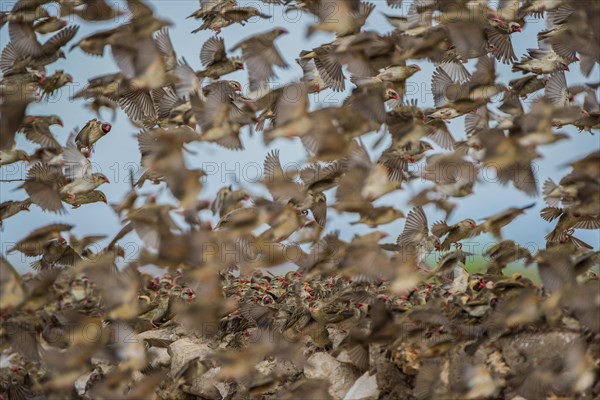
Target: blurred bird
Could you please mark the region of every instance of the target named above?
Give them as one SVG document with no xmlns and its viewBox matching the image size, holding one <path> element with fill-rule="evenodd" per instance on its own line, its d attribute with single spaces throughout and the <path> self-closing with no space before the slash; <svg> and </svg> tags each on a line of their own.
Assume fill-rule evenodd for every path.
<svg viewBox="0 0 600 400">
<path fill-rule="evenodd" d="M 429 228 L 426 215 L 421 207 L 415 207 L 408 214 L 404 228 L 397 240 L 397 244 L 403 249 L 416 251 L 418 263 L 422 263 L 431 251 L 441 249 L 441 245 L 437 236 L 433 235 L 429 235 Z"/>
<path fill-rule="evenodd" d="M 453 243 L 459 250 L 462 246 L 459 242 L 462 240 L 473 237 L 479 234 L 476 222 L 472 219 L 465 219 L 453 225 L 449 225 L 444 221 L 437 222 L 432 225 L 431 230 L 433 235 L 441 239 L 445 237 L 444 241 L 440 245 L 440 250 L 448 250 Z"/>
<path fill-rule="evenodd" d="M 535 206 L 535 203 L 533 203 L 520 208 L 512 207 L 504 211 L 489 217 L 484 218 L 484 222 L 478 225 L 477 229 L 482 232 L 491 233 L 496 239 L 501 240 L 502 238 L 501 229 L 505 226 L 509 224 L 516 218 L 520 215 L 524 214 L 525 210 L 529 209 Z"/>
<path fill-rule="evenodd" d="M 275 47 L 274 42 L 280 36 L 289 33 L 285 28 L 276 28 L 268 32 L 250 37 L 240 42 L 231 49 L 233 51 L 240 49 L 242 52 L 242 58 L 247 66 L 251 88 L 260 86 L 264 82 L 275 76 L 273 66 L 287 69 L 288 65 Z"/>
</svg>

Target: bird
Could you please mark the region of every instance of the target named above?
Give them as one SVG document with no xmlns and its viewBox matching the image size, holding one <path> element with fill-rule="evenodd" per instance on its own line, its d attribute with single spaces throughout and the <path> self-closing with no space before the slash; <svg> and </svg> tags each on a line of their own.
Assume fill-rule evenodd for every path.
<svg viewBox="0 0 600 400">
<path fill-rule="evenodd" d="M 560 71 L 570 71 L 566 60 L 553 54 L 535 49 L 528 49 L 528 55 L 524 56 L 519 62 L 513 64 L 513 72 L 521 71 L 525 74 L 531 72 L 538 75 L 549 74 Z"/>
<path fill-rule="evenodd" d="M 0 55 L 0 162 L 3 174 L 0 219 L 5 250 L 0 260 L 0 303 L 2 350 L 0 398 L 259 398 L 495 398 L 598 397 L 596 348 L 590 338 L 599 331 L 598 242 L 593 234 L 600 226 L 600 151 L 583 147 L 599 127 L 598 84 L 591 77 L 599 60 L 598 2 L 575 0 L 433 1 L 267 0 L 250 5 L 232 0 L 203 0 L 186 12 L 196 21 L 178 21 L 175 6 L 130 0 L 116 7 L 103 0 L 19 0 L 0 12 L 0 26 L 7 39 Z M 539 196 L 546 202 L 538 217 L 537 199 L 521 202 L 513 196 Z M 193 33 L 209 30 L 200 42 L 179 28 L 192 25 Z M 125 192 L 118 193 L 122 163 L 126 163 Z M 483 233 L 491 234 L 489 243 L 467 241 Z M 15 236 L 30 220 L 45 221 Z M 543 233 L 536 227 L 541 218 L 551 223 Z M 400 232 L 394 243 L 384 243 L 389 232 Z M 67 44 L 82 52 L 65 58 Z M 513 229 L 525 226 L 528 244 Z M 78 65 L 83 56 L 95 73 Z M 199 66 L 185 59 L 199 53 Z M 407 13 L 390 15 L 404 5 Z M 157 11 L 170 10 L 169 21 Z M 579 238 L 579 228 L 593 233 Z M 515 49 L 526 49 L 519 61 Z"/>
<path fill-rule="evenodd" d="M 75 143 L 78 150 L 85 154 L 89 155 L 92 151 L 95 144 L 98 140 L 110 132 L 112 128 L 111 124 L 99 121 L 99 120 L 94 118 L 86 123 L 86 125 L 79 131 L 75 137 Z"/>
<path fill-rule="evenodd" d="M 8 151 L 0 151 L 0 167 L 12 164 L 20 161 L 29 162 L 30 160 L 29 155 L 26 151 L 17 149 L 16 148 Z"/>
<path fill-rule="evenodd" d="M 110 183 L 108 179 L 104 174 L 92 172 L 92 166 L 90 160 L 78 150 L 74 148 L 65 148 L 63 152 L 65 174 L 70 181 L 60 188 L 59 194 L 72 200 L 77 195 L 88 193 L 105 183 Z"/>
<path fill-rule="evenodd" d="M 398 246 L 404 249 L 416 251 L 418 263 L 422 263 L 431 251 L 441 249 L 441 245 L 437 236 L 428 234 L 430 232 L 426 215 L 422 207 L 416 207 L 411 209 L 406 218 L 406 222 L 402 232 L 398 237 L 396 242 Z"/>
<path fill-rule="evenodd" d="M 43 247 L 53 240 L 60 238 L 61 232 L 70 231 L 73 227 L 73 225 L 58 223 L 52 224 L 36 229 L 31 232 L 24 238 L 18 241 L 8 252 L 18 251 L 27 256 L 36 256 L 43 253 Z"/>
<path fill-rule="evenodd" d="M 0 227 L 4 220 L 5 220 L 17 214 L 22 211 L 30 211 L 29 208 L 33 202 L 27 198 L 26 200 L 18 201 L 10 200 L 0 203 Z"/>
<path fill-rule="evenodd" d="M 234 51 L 239 49 L 242 53 L 242 58 L 248 69 L 248 74 L 251 87 L 257 87 L 262 83 L 267 81 L 274 76 L 273 66 L 284 68 L 288 68 L 288 63 L 284 60 L 275 46 L 274 41 L 281 36 L 289 33 L 286 29 L 278 27 L 270 31 L 260 34 L 252 36 L 236 44 L 231 50 Z"/>
<path fill-rule="evenodd" d="M 19 132 L 24 134 L 27 139 L 46 148 L 57 149 L 61 147 L 49 128 L 54 125 L 58 125 L 62 127 L 63 125 L 62 119 L 56 115 L 51 115 L 47 116 L 26 116 L 23 118 L 23 122 L 19 130 Z"/>
<path fill-rule="evenodd" d="M 244 65 L 241 60 L 234 58 L 231 59 L 227 57 L 225 46 L 223 38 L 211 37 L 203 45 L 200 52 L 200 59 L 203 65 L 206 69 L 198 73 L 199 76 L 204 77 L 210 77 L 214 79 L 219 79 L 220 77 L 239 70 L 244 70 Z"/>
<path fill-rule="evenodd" d="M 516 218 L 520 215 L 524 215 L 525 211 L 534 207 L 536 203 L 532 203 L 522 207 L 513 207 L 494 215 L 484 218 L 484 221 L 477 226 L 477 229 L 483 232 L 491 233 L 495 238 L 502 239 L 501 229 L 512 222 Z"/>
<path fill-rule="evenodd" d="M 440 250 L 449 250 L 453 243 L 458 249 L 463 248 L 459 241 L 473 237 L 479 233 L 477 229 L 477 223 L 472 219 L 468 218 L 453 225 L 449 225 L 444 221 L 440 221 L 433 224 L 431 228 L 432 234 L 440 239 L 444 238 L 440 246 Z"/>
</svg>

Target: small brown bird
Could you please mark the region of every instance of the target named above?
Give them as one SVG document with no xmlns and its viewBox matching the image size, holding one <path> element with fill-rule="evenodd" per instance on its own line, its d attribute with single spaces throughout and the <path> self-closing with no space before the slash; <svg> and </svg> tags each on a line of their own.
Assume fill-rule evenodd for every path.
<svg viewBox="0 0 600 400">
<path fill-rule="evenodd" d="M 219 79 L 220 77 L 236 71 L 237 70 L 244 70 L 244 64 L 240 59 L 234 58 L 228 58 L 227 55 L 223 38 L 211 37 L 203 44 L 200 53 L 200 58 L 202 65 L 207 69 L 197 72 L 197 77 L 209 77 L 213 79 Z"/>
<path fill-rule="evenodd" d="M 107 200 L 106 195 L 102 192 L 98 190 L 94 190 L 89 192 L 76 195 L 73 197 L 67 197 L 63 198 L 64 202 L 71 205 L 73 210 L 82 206 L 81 205 L 93 203 L 98 202 L 102 202 L 107 204 Z"/>
<path fill-rule="evenodd" d="M 78 150 L 85 154 L 87 157 L 93 150 L 94 144 L 104 136 L 110 132 L 112 128 L 111 124 L 102 122 L 94 118 L 86 123 L 86 124 L 75 137 L 75 142 Z"/>
<path fill-rule="evenodd" d="M 381 164 L 371 162 L 368 154 L 362 145 L 356 145 L 354 149 L 348 156 L 347 166 L 348 170 L 340 180 L 336 194 L 336 203 L 334 206 L 338 211 L 355 212 L 360 212 L 368 210 L 372 208 L 371 202 L 375 201 L 383 196 L 400 188 L 400 183 L 396 181 L 390 180 L 387 168 Z"/>
<path fill-rule="evenodd" d="M 433 235 L 429 235 L 429 230 L 427 218 L 422 207 L 414 207 L 409 213 L 403 230 L 397 239 L 397 244 L 403 248 L 411 248 L 417 252 L 417 263 L 421 263 L 434 249 L 439 251 L 440 247 L 439 237 Z"/>
<path fill-rule="evenodd" d="M 145 309 L 143 309 L 139 316 L 140 319 L 147 321 L 153 326 L 157 325 L 154 323 L 161 321 L 167 314 L 169 309 L 170 303 L 170 294 L 164 290 L 163 292 L 159 293 L 153 301 L 146 305 Z"/>
<path fill-rule="evenodd" d="M 473 193 L 473 187 L 477 179 L 479 169 L 475 164 L 464 159 L 460 152 L 445 154 L 435 154 L 428 157 L 424 168 L 421 172 L 421 177 L 436 183 L 433 189 L 437 192 L 444 195 L 459 198 L 468 196 Z"/>
<path fill-rule="evenodd" d="M 31 200 L 27 199 L 22 201 L 6 201 L 0 204 L 0 228 L 3 223 L 3 221 L 17 214 L 22 211 L 29 211 L 29 208 L 32 204 Z"/>
<path fill-rule="evenodd" d="M 508 85 L 512 92 L 517 95 L 521 98 L 527 98 L 527 96 L 540 90 L 544 88 L 548 78 L 540 78 L 535 75 L 527 75 L 521 78 L 511 80 Z"/>
<path fill-rule="evenodd" d="M 279 37 L 288 33 L 286 29 L 278 27 L 268 32 L 252 36 L 239 43 L 231 49 L 233 51 L 239 49 L 242 51 L 242 57 L 248 68 L 249 79 L 251 88 L 258 87 L 264 82 L 275 76 L 273 66 L 284 68 L 288 68 L 288 65 L 274 45 L 274 41 Z"/>
<path fill-rule="evenodd" d="M 225 215 L 234 209 L 241 207 L 241 202 L 250 199 L 250 197 L 246 191 L 242 189 L 234 191 L 231 186 L 227 186 L 229 187 L 224 187 L 219 190 L 214 200 L 210 206 L 213 215 L 223 216 Z"/>
<path fill-rule="evenodd" d="M 392 207 L 386 206 L 382 206 L 378 207 L 373 207 L 367 210 L 359 212 L 361 218 L 357 221 L 350 222 L 351 225 L 361 224 L 365 224 L 371 228 L 374 228 L 380 225 L 388 224 L 398 219 L 405 217 L 404 213 Z"/>
<path fill-rule="evenodd" d="M 42 34 L 46 34 L 50 33 L 55 32 L 65 27 L 68 23 L 67 21 L 63 20 L 56 16 L 50 16 L 42 18 L 35 21 L 33 28 L 36 33 Z"/>
<path fill-rule="evenodd" d="M 299 213 L 307 213 L 310 209 L 317 223 L 323 227 L 325 226 L 327 218 L 327 211 L 326 198 L 322 191 L 326 189 L 328 184 L 324 183 L 325 187 L 320 186 L 325 180 L 321 180 L 310 177 L 306 170 L 304 174 L 305 181 L 298 182 L 295 171 L 284 171 L 281 164 L 278 150 L 274 150 L 266 156 L 264 163 L 264 174 L 263 183 L 267 188 L 275 201 L 285 205 L 291 204 Z"/>
<path fill-rule="evenodd" d="M 12 45 L 15 50 L 14 60 L 31 58 L 31 64 L 42 67 L 61 58 L 66 58 L 61 48 L 69 42 L 77 33 L 79 26 L 73 25 L 63 29 L 53 36 L 43 44 L 38 42 L 34 29 L 33 24 L 29 23 L 10 22 L 9 25 L 9 33 Z"/>
<path fill-rule="evenodd" d="M 485 154 L 482 161 L 485 166 L 493 166 L 498 172 L 497 174 L 500 181 L 504 183 L 512 182 L 516 188 L 531 196 L 537 195 L 538 191 L 536 177 L 533 169 L 532 162 L 538 157 L 534 154 L 518 143 L 518 139 L 514 137 L 506 137 L 501 130 L 491 129 L 480 135 L 482 146 L 485 150 Z"/>
<path fill-rule="evenodd" d="M 558 217 L 558 222 L 553 230 L 545 236 L 545 240 L 549 242 L 559 242 L 563 243 L 570 240 L 575 242 L 580 247 L 590 248 L 592 247 L 572 236 L 576 229 L 590 229 L 595 230 L 600 229 L 600 218 L 596 215 L 580 215 L 573 212 L 568 209 L 564 209 L 556 207 L 545 207 L 540 213 L 543 219 L 550 222 Z"/>
<path fill-rule="evenodd" d="M 31 263 L 31 268 L 37 271 L 42 271 L 61 266 L 67 266 L 72 267 L 77 261 L 81 259 L 80 255 L 70 246 L 64 238 L 60 237 L 57 239 L 52 239 L 44 246 L 42 256 L 40 259 Z"/>
<path fill-rule="evenodd" d="M 440 247 L 443 250 L 449 250 L 453 243 L 458 249 L 462 248 L 460 241 L 469 238 L 476 236 L 480 232 L 476 229 L 477 225 L 474 220 L 469 218 L 461 221 L 453 225 L 449 225 L 444 221 L 440 221 L 433 224 L 431 228 L 432 234 L 440 239 L 445 238 Z"/>
<path fill-rule="evenodd" d="M 23 133 L 27 139 L 44 147 L 52 149 L 58 149 L 61 147 L 49 128 L 54 125 L 58 125 L 62 127 L 63 123 L 60 117 L 56 115 L 50 115 L 48 116 L 26 116 L 23 120 L 23 122 L 19 130 L 19 132 Z"/>
<path fill-rule="evenodd" d="M 533 259 L 532 255 L 528 249 L 522 247 L 512 240 L 506 240 L 496 244 L 485 251 L 484 255 L 489 261 L 487 268 L 487 274 L 497 274 L 501 275 L 503 269 L 510 263 L 520 260 L 525 260 L 526 264 L 532 263 Z"/>
<path fill-rule="evenodd" d="M 313 59 L 305 59 L 299 58 L 295 60 L 300 66 L 302 68 L 303 74 L 301 81 L 308 84 L 309 89 L 309 93 L 318 93 L 323 90 L 327 89 L 329 86 L 320 74 L 318 69 Z"/>
<path fill-rule="evenodd" d="M 73 148 L 65 148 L 63 153 L 65 172 L 70 181 L 59 189 L 60 197 L 65 196 L 73 198 L 78 195 L 90 192 L 99 186 L 105 183 L 110 183 L 108 179 L 104 174 L 92 172 L 92 166 L 90 160 L 78 150 Z"/>
<path fill-rule="evenodd" d="M 248 112 L 242 110 L 234 103 L 234 96 L 231 92 L 229 85 L 219 85 L 212 89 L 206 97 L 204 101 L 196 94 L 191 95 L 190 100 L 192 107 L 192 111 L 196 117 L 196 121 L 202 133 L 198 140 L 216 143 L 224 147 L 231 149 L 244 149 L 239 137 L 241 127 L 250 124 L 255 120 L 254 115 Z"/>
<path fill-rule="evenodd" d="M 36 256 L 43 254 L 43 249 L 49 241 L 60 238 L 60 232 L 69 231 L 74 227 L 72 225 L 64 224 L 52 224 L 33 230 L 30 234 L 16 243 L 15 246 L 10 249 L 9 252 L 18 251 L 29 257 Z"/>
<path fill-rule="evenodd" d="M 65 73 L 61 70 L 58 70 L 52 75 L 45 78 L 40 84 L 40 89 L 43 93 L 42 92 L 42 97 L 44 96 L 48 97 L 50 96 L 59 89 L 68 84 L 73 82 L 73 77 L 69 74 Z"/>
<path fill-rule="evenodd" d="M 553 52 L 547 52 L 536 49 L 528 49 L 528 55 L 523 57 L 520 62 L 513 64 L 512 72 L 522 71 L 524 74 L 531 72 L 538 75 L 549 74 L 559 71 L 569 71 L 568 62 L 561 57 L 559 57 Z"/>
<path fill-rule="evenodd" d="M 230 0 L 219 3 L 206 5 L 189 16 L 188 18 L 192 17 L 203 20 L 203 24 L 198 28 L 191 32 L 196 33 L 202 30 L 210 29 L 220 34 L 222 28 L 238 23 L 244 26 L 248 20 L 254 17 L 259 17 L 265 19 L 271 18 L 271 16 L 262 13 L 257 8 L 251 7 L 241 7 L 237 5 L 237 1 L 233 0 Z"/>
<path fill-rule="evenodd" d="M 0 167 L 12 164 L 21 161 L 29 162 L 30 160 L 29 155 L 25 151 L 14 148 L 14 149 L 6 151 L 0 151 Z"/>
<path fill-rule="evenodd" d="M 516 218 L 520 215 L 524 214 L 525 210 L 529 209 L 535 206 L 535 203 L 534 203 L 521 207 L 512 207 L 504 211 L 489 217 L 483 219 L 485 220 L 476 228 L 482 232 L 487 232 L 492 234 L 497 240 L 502 240 L 501 229 L 505 226 L 509 224 Z"/>
<path fill-rule="evenodd" d="M 29 169 L 25 183 L 19 187 L 25 189 L 32 202 L 44 210 L 60 213 L 65 212 L 61 202 L 62 196 L 60 192 L 68 181 L 61 171 L 60 167 L 50 165 L 43 163 L 38 163 Z"/>
<path fill-rule="evenodd" d="M 341 1 L 337 0 L 320 0 L 315 2 L 307 2 L 305 10 L 317 17 L 319 21 L 308 27 L 307 36 L 310 36 L 316 32 L 330 32 L 334 33 L 339 37 L 349 36 L 359 33 L 362 27 L 371 13 L 374 9 L 376 5 L 369 3 L 365 3 L 358 0 Z"/>
<path fill-rule="evenodd" d="M 422 69 L 416 64 L 406 66 L 402 65 L 392 65 L 387 67 L 380 73 L 373 77 L 352 77 L 351 81 L 358 85 L 373 84 L 385 82 L 390 82 L 396 84 L 403 82 Z"/>
<path fill-rule="evenodd" d="M 75 15 L 86 21 L 104 21 L 119 17 L 123 13 L 119 7 L 112 8 L 105 0 L 87 0 L 83 2 L 76 1 L 74 2 L 70 1 L 60 2 L 60 15 L 64 17 Z M 128 7 L 135 7 L 139 5 L 134 2 L 128 2 Z"/>
</svg>

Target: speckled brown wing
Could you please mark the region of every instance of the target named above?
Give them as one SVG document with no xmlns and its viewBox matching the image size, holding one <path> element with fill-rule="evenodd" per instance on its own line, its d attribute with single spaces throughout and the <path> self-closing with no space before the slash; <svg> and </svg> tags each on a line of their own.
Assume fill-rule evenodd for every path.
<svg viewBox="0 0 600 400">
<path fill-rule="evenodd" d="M 29 170 L 28 175 L 23 187 L 30 197 L 32 202 L 40 207 L 44 210 L 59 213 L 64 213 L 64 208 L 62 205 L 60 190 L 65 184 L 66 179 L 60 168 L 41 163 L 35 165 Z"/>
</svg>

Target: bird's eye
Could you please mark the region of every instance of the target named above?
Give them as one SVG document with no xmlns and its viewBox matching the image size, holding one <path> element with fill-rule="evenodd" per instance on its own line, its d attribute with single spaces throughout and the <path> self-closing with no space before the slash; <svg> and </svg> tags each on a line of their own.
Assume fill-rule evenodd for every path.
<svg viewBox="0 0 600 400">
<path fill-rule="evenodd" d="M 308 210 L 303 210 L 302 213 L 304 215 L 308 215 Z"/>
</svg>

